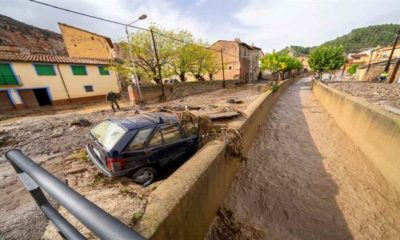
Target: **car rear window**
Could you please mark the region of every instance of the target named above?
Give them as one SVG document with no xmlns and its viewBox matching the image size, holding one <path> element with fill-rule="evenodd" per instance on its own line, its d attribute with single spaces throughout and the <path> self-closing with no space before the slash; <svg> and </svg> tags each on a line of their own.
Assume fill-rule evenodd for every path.
<svg viewBox="0 0 400 240">
<path fill-rule="evenodd" d="M 107 151 L 112 149 L 115 145 L 122 137 L 122 136 L 128 131 L 121 127 L 117 124 L 111 121 L 104 121 L 93 128 L 91 131 L 92 136 L 96 138 L 96 139 Z"/>
</svg>

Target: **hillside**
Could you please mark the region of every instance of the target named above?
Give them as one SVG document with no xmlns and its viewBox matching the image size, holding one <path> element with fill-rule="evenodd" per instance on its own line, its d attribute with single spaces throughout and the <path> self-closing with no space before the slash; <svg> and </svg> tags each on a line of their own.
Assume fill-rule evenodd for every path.
<svg viewBox="0 0 400 240">
<path fill-rule="evenodd" d="M 329 41 L 321 45 L 342 45 L 347 53 L 359 52 L 369 48 L 375 47 L 379 45 L 382 46 L 386 46 L 392 44 L 394 39 L 394 35 L 385 33 L 383 32 L 391 32 L 396 33 L 400 27 L 400 25 L 396 24 L 385 24 L 381 25 L 376 25 L 363 28 L 354 29 L 350 33 L 337 38 L 331 41 Z"/>
<path fill-rule="evenodd" d="M 375 25 L 362 28 L 353 29 L 350 33 L 339 37 L 333 40 L 326 42 L 320 45 L 330 45 L 328 46 L 337 45 L 342 45 L 347 53 L 353 53 L 362 51 L 371 48 L 379 46 L 387 46 L 393 44 L 394 39 L 394 35 L 385 33 L 383 32 L 391 32 L 396 33 L 400 27 L 400 24 L 385 24 L 381 25 Z M 294 53 L 295 55 L 308 54 L 311 49 L 318 46 L 310 47 L 295 46 L 285 47 L 282 51 L 286 51 Z"/>
<path fill-rule="evenodd" d="M 56 33 L 51 31 L 35 27 L 13 19 L 3 15 L 0 15 L 0 46 L 14 45 L 21 48 L 26 49 L 33 52 L 37 52 L 54 53 L 60 55 L 65 55 L 66 52 L 61 34 Z M 49 51 L 54 48 L 53 52 Z"/>
</svg>

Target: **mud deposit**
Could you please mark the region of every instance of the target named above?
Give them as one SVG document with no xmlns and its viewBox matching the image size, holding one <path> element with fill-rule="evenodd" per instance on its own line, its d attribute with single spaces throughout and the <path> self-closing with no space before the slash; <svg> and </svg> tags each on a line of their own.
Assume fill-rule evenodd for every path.
<svg viewBox="0 0 400 240">
<path fill-rule="evenodd" d="M 15 172 L 5 158 L 5 152 L 10 149 L 16 148 L 21 150 L 32 159 L 50 172 L 69 184 L 74 189 L 89 199 L 119 220 L 131 226 L 143 215 L 147 202 L 148 194 L 159 185 L 161 181 L 144 188 L 133 183 L 130 179 L 120 178 L 113 180 L 104 177 L 88 160 L 83 149 L 89 140 L 89 130 L 96 124 L 109 118 L 123 118 L 133 116 L 138 112 L 142 113 L 154 111 L 167 104 L 172 107 L 191 105 L 199 109 L 191 111 L 197 115 L 223 111 L 243 110 L 259 93 L 256 87 L 243 87 L 235 89 L 223 89 L 202 94 L 194 95 L 164 103 L 152 104 L 134 108 L 124 107 L 121 111 L 113 113 L 108 105 L 105 109 L 90 109 L 82 108 L 60 113 L 48 111 L 52 114 L 36 116 L 32 115 L 8 120 L 0 123 L 0 239 L 41 239 L 45 231 L 44 239 L 59 239 L 53 228 L 49 227 L 45 230 L 48 222 L 43 216 L 31 197 L 17 178 Z M 76 220 L 70 221 L 89 238 L 94 238 L 87 229 L 78 224 Z M 226 102 L 230 98 L 243 100 L 242 104 L 231 104 Z M 89 120 L 89 125 L 74 124 L 80 119 Z M 62 214 L 66 215 L 67 219 L 71 219 L 63 209 Z"/>
<path fill-rule="evenodd" d="M 339 128 L 313 96 L 306 78 L 288 88 L 278 101 L 261 127 L 259 136 L 254 141 L 247 163 L 243 165 L 236 178 L 229 193 L 214 222 L 206 239 L 400 239 L 400 195 L 373 166 L 345 134 Z"/>
</svg>

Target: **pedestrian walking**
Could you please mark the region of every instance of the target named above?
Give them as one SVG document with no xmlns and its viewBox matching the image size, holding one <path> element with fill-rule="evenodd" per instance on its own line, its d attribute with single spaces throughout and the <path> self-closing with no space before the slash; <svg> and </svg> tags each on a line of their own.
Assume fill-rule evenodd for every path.
<svg viewBox="0 0 400 240">
<path fill-rule="evenodd" d="M 116 112 L 115 105 L 117 109 L 120 110 L 120 108 L 118 102 L 118 95 L 114 92 L 111 90 L 107 93 L 106 98 L 106 103 L 110 102 L 109 103 L 111 104 L 111 107 L 115 113 L 115 110 Z"/>
</svg>

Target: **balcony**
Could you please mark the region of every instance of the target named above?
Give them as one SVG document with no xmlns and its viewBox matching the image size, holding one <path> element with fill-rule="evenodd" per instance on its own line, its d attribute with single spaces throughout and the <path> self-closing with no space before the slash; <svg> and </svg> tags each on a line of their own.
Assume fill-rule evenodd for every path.
<svg viewBox="0 0 400 240">
<path fill-rule="evenodd" d="M 0 74 L 0 87 L 7 86 L 18 86 L 22 85 L 22 83 L 20 77 L 17 75 L 6 75 Z"/>
</svg>

